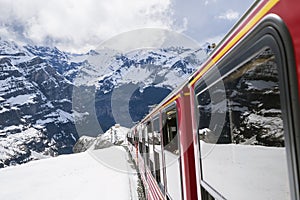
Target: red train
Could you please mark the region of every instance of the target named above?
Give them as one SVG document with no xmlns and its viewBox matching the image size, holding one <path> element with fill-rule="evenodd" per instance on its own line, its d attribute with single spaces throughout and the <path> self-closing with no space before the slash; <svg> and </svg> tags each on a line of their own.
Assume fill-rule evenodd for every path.
<svg viewBox="0 0 300 200">
<path fill-rule="evenodd" d="M 294 199 L 299 200 L 300 121 L 299 103 L 300 95 L 300 15 L 299 8 L 300 4 L 298 0 L 264 0 L 256 1 L 240 20 L 213 51 L 207 61 L 179 88 L 173 92 L 127 134 L 129 147 L 139 169 L 146 192 L 147 199 L 193 199 L 244 199 Z"/>
</svg>

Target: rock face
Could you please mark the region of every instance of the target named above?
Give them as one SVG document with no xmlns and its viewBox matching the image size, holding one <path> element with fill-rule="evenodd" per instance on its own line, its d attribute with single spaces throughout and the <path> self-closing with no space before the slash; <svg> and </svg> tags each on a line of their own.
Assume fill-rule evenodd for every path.
<svg viewBox="0 0 300 200">
<path fill-rule="evenodd" d="M 85 151 L 89 149 L 94 143 L 96 139 L 97 138 L 85 136 L 81 136 L 76 143 L 73 148 L 73 152 L 76 153 L 84 152 Z"/>
<path fill-rule="evenodd" d="M 0 40 L 1 51 L 0 52 L 0 162 L 2 167 L 14 164 L 23 163 L 31 160 L 49 156 L 53 156 L 65 153 L 72 153 L 72 148 L 78 137 L 73 121 L 71 100 L 73 84 L 60 74 L 56 70 L 50 63 L 41 58 L 31 54 L 25 49 L 19 47 L 13 43 L 6 42 Z"/>
<path fill-rule="evenodd" d="M 256 67 L 249 70 L 236 83 L 237 87 L 230 96 L 232 103 L 240 108 L 238 109 L 233 109 L 232 114 L 232 121 L 234 125 L 234 132 L 233 139 L 235 143 L 246 143 L 258 145 L 280 147 L 284 146 L 284 141 L 283 122 L 280 101 L 278 70 L 273 53 L 269 51 L 265 51 L 264 54 L 258 56 L 248 64 L 256 66 Z M 247 108 L 245 112 L 241 112 L 243 108 Z"/>
</svg>

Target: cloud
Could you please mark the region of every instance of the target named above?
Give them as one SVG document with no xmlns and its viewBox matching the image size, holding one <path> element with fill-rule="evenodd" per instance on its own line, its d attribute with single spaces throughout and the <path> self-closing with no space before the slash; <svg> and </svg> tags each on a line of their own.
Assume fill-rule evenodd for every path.
<svg viewBox="0 0 300 200">
<path fill-rule="evenodd" d="M 153 27 L 157 28 L 172 29 L 181 31 L 185 29 L 188 21 L 184 20 L 183 25 L 178 24 L 174 24 L 170 7 L 172 0 L 149 0 L 145 1 L 135 0 L 112 0 L 108 1 L 92 0 L 83 0 L 79 1 L 69 0 L 50 0 L 46 1 L 34 0 L 16 0 L 12 1 L 6 0 L 0 0 L 0 37 L 15 40 L 41 45 L 57 46 L 63 50 L 78 52 L 86 51 L 97 46 L 101 42 L 117 34 L 139 28 Z"/>
<path fill-rule="evenodd" d="M 237 21 L 241 15 L 243 13 L 253 4 L 254 0 L 242 0 L 244 1 L 236 0 L 184 0 L 186 1 L 178 0 L 172 0 L 172 4 L 171 6 L 173 14 L 173 23 L 179 23 L 181 27 L 185 18 L 187 22 L 185 30 L 182 32 L 200 43 L 200 44 L 211 41 L 216 43 L 222 39 L 225 35 Z"/>
<path fill-rule="evenodd" d="M 185 1 L 179 0 L 111 0 L 107 1 L 103 0 L 49 0 L 45 1 L 37 0 L 0 0 L 0 37 L 11 40 L 32 44 L 52 46 L 56 46 L 61 49 L 73 52 L 83 52 L 97 47 L 100 43 L 109 39 L 121 33 L 142 28 L 161 28 L 176 31 L 185 34 L 199 42 L 206 41 L 211 38 L 224 36 L 238 19 L 243 12 L 253 3 L 253 0 L 189 0 Z"/>
<path fill-rule="evenodd" d="M 221 14 L 222 15 L 217 16 L 218 19 L 223 19 L 233 21 L 231 20 L 236 20 L 238 19 L 240 15 L 239 16 L 239 12 L 231 10 L 227 10 L 226 12 Z"/>
</svg>

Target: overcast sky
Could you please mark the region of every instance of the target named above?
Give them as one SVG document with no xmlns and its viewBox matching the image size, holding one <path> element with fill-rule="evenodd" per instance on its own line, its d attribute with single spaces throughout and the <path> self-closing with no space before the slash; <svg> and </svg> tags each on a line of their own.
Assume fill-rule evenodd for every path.
<svg viewBox="0 0 300 200">
<path fill-rule="evenodd" d="M 20 42 L 39 45 L 56 46 L 60 49 L 72 52 L 85 52 L 91 49 L 95 49 L 100 43 L 124 32 L 141 28 L 161 28 L 170 30 L 185 34 L 200 43 L 209 42 L 217 42 L 225 35 L 238 19 L 247 10 L 254 0 L 145 0 L 49 0 L 45 1 L 41 0 L 0 0 L 0 37 L 4 39 Z"/>
</svg>

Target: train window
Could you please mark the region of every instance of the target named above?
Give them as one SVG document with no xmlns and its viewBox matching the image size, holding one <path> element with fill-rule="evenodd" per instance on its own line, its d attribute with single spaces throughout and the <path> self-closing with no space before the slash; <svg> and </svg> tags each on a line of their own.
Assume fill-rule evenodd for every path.
<svg viewBox="0 0 300 200">
<path fill-rule="evenodd" d="M 280 59 L 277 49 L 272 45 L 268 46 L 266 45 L 254 52 L 250 50 L 232 60 L 227 66 L 219 66 L 206 74 L 195 88 L 197 106 L 199 148 L 201 164 L 201 174 L 203 185 L 210 187 L 226 199 L 288 199 L 290 198 L 285 141 L 280 93 L 279 76 Z M 212 79 L 218 72 L 221 78 Z M 224 69 L 228 67 L 227 71 Z"/>
<path fill-rule="evenodd" d="M 156 116 L 153 121 L 153 134 L 154 153 L 155 165 L 156 177 L 155 177 L 162 191 L 163 191 L 163 186 L 164 186 L 162 177 L 163 173 L 162 160 L 162 156 L 161 141 L 160 120 L 159 116 Z"/>
<path fill-rule="evenodd" d="M 142 123 L 139 127 L 139 130 L 142 136 L 142 156 L 144 159 L 145 161 L 146 151 L 146 138 L 148 137 L 146 137 L 143 125 Z"/>
<path fill-rule="evenodd" d="M 142 154 L 144 162 L 144 175 L 146 179 L 147 177 L 147 175 L 145 174 L 147 174 L 145 169 L 146 169 L 147 164 L 148 160 L 147 161 L 148 157 L 148 137 L 145 126 L 144 124 L 141 124 L 140 127 L 143 137 L 143 154 Z"/>
<path fill-rule="evenodd" d="M 137 133 L 136 135 L 136 129 L 133 130 L 134 140 L 135 144 L 138 145 L 139 143 L 139 138 Z M 137 147 L 138 149 L 138 146 Z"/>
<path fill-rule="evenodd" d="M 143 126 L 143 129 L 145 137 L 145 148 L 144 161 L 145 165 L 148 165 L 149 161 L 149 148 L 148 133 L 148 129 L 147 127 L 149 126 L 150 122 L 147 122 L 146 125 Z"/>
<path fill-rule="evenodd" d="M 139 137 L 139 151 L 141 155 L 142 157 L 143 155 L 144 147 L 143 143 L 144 145 L 144 139 L 143 134 L 141 130 L 141 127 L 139 126 L 138 125 L 137 130 Z"/>
<path fill-rule="evenodd" d="M 127 140 L 130 144 L 131 143 L 129 133 L 127 133 Z"/>
<path fill-rule="evenodd" d="M 165 111 L 163 116 L 163 137 L 164 151 L 165 161 L 166 181 L 166 185 L 168 194 L 170 195 L 172 199 L 181 199 L 182 195 L 181 194 L 181 175 L 180 168 L 179 139 L 179 135 L 177 129 L 177 114 L 175 105 L 173 105 L 173 106 Z"/>
<path fill-rule="evenodd" d="M 152 125 L 153 127 L 152 121 L 149 121 L 147 125 L 148 135 L 148 140 L 149 154 L 148 152 L 149 160 L 149 168 L 153 176 L 155 177 L 155 171 L 154 169 L 155 165 L 154 167 L 155 162 L 154 157 L 154 149 L 153 145 L 154 139 L 153 133 L 153 129 Z"/>
</svg>

